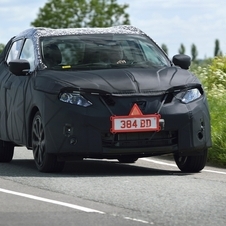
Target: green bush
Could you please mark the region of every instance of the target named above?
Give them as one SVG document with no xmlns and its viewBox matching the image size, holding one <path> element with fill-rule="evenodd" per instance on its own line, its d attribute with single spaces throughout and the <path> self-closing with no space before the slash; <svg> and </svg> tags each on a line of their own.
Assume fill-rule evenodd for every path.
<svg viewBox="0 0 226 226">
<path fill-rule="evenodd" d="M 5 46 L 3 45 L 5 44 L 0 43 L 0 54 L 2 52 Z"/>
<path fill-rule="evenodd" d="M 211 163 L 217 164 L 221 166 L 226 166 L 226 121 L 224 115 L 226 112 L 226 57 L 218 57 L 211 60 L 206 64 L 199 65 L 195 64 L 192 65 L 191 70 L 198 76 L 202 83 L 207 94 L 208 101 L 210 110 L 211 120 L 211 130 L 212 140 L 213 146 L 209 150 L 208 161 Z"/>
</svg>

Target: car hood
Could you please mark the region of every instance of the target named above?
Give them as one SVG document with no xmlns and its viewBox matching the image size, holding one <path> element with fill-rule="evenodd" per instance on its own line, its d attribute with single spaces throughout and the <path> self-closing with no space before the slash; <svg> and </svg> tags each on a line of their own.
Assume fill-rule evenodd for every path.
<svg viewBox="0 0 226 226">
<path fill-rule="evenodd" d="M 92 90 L 114 94 L 147 94 L 149 93 L 169 90 L 170 88 L 183 86 L 192 86 L 196 84 L 200 84 L 199 80 L 190 72 L 188 70 L 184 70 L 178 67 L 169 67 L 158 70 L 142 68 L 110 69 L 99 70 L 81 71 L 60 71 L 46 70 L 40 71 L 35 80 L 35 88 L 43 91 L 53 93 L 57 93 L 63 88 L 69 87 L 81 90 Z"/>
</svg>

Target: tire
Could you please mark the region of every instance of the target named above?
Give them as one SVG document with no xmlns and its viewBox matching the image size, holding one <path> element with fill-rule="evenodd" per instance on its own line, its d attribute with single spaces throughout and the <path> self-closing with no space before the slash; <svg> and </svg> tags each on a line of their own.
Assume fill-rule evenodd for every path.
<svg viewBox="0 0 226 226">
<path fill-rule="evenodd" d="M 12 159 L 14 154 L 14 147 L 13 143 L 0 140 L 0 162 L 11 162 Z"/>
<path fill-rule="evenodd" d="M 131 157 L 120 157 L 122 158 L 118 158 L 119 163 L 135 163 L 138 159 L 139 158 Z"/>
<path fill-rule="evenodd" d="M 42 117 L 38 111 L 34 117 L 32 125 L 32 146 L 34 159 L 37 169 L 41 172 L 46 172 L 44 173 L 51 172 L 60 172 L 63 170 L 64 166 L 64 162 L 58 162 L 57 159 L 57 155 L 55 154 L 51 154 L 46 152 L 45 139 L 44 129 L 42 121 Z"/>
<path fill-rule="evenodd" d="M 195 173 L 200 171 L 205 167 L 207 159 L 207 154 L 208 152 L 206 148 L 204 151 L 203 149 L 203 153 L 202 155 L 192 156 L 181 156 L 177 154 L 174 155 L 174 159 L 179 169 L 183 172 Z"/>
</svg>

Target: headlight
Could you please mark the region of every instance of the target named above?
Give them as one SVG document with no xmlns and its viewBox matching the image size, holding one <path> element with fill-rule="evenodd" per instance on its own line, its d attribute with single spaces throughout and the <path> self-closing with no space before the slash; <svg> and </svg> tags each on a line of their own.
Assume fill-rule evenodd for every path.
<svg viewBox="0 0 226 226">
<path fill-rule="evenodd" d="M 201 96 L 201 94 L 199 90 L 200 89 L 194 88 L 189 90 L 188 90 L 185 92 L 184 93 L 182 96 L 181 101 L 184 103 L 189 103 L 197 99 Z"/>
<path fill-rule="evenodd" d="M 64 92 L 66 93 L 61 93 L 59 97 L 59 100 L 63 102 L 72 104 L 81 106 L 86 107 L 91 106 L 92 104 L 91 102 L 86 99 L 81 95 L 78 93 L 68 93 Z"/>
</svg>

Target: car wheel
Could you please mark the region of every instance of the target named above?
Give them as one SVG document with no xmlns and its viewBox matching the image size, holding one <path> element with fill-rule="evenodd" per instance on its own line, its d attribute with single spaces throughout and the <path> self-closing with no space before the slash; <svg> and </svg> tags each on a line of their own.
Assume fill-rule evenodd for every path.
<svg viewBox="0 0 226 226">
<path fill-rule="evenodd" d="M 203 155 L 191 156 L 180 156 L 177 154 L 174 155 L 174 159 L 179 169 L 183 172 L 189 172 L 193 173 L 201 171 L 205 166 L 207 159 L 207 149 L 203 150 Z"/>
<path fill-rule="evenodd" d="M 32 127 L 32 144 L 33 154 L 37 169 L 41 172 L 60 172 L 63 170 L 64 166 L 64 162 L 58 162 L 57 159 L 57 155 L 48 153 L 46 151 L 46 147 L 45 142 L 46 142 L 45 138 L 44 129 L 42 122 L 42 118 L 39 112 L 37 112 L 33 120 Z"/>
<path fill-rule="evenodd" d="M 131 157 L 120 157 L 122 158 L 118 158 L 118 161 L 121 163 L 135 163 L 138 159 L 139 158 Z"/>
<path fill-rule="evenodd" d="M 12 160 L 14 152 L 14 145 L 10 142 L 8 142 L 0 140 L 0 162 L 10 162 Z"/>
</svg>

